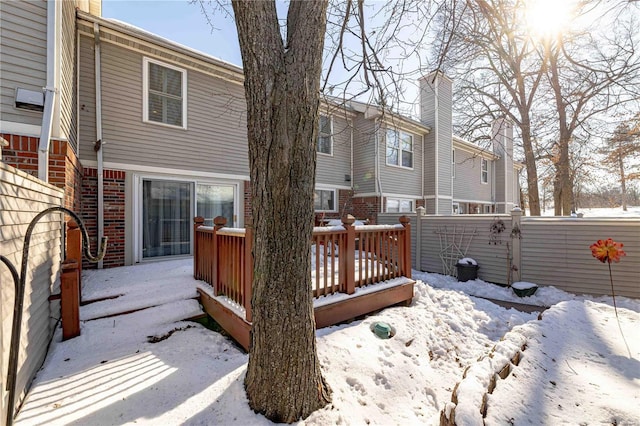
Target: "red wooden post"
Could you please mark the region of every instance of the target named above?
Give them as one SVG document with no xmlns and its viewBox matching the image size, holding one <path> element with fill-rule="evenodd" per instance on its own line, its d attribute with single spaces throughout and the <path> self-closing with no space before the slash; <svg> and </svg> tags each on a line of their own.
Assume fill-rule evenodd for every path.
<svg viewBox="0 0 640 426">
<path fill-rule="evenodd" d="M 199 247 L 200 241 L 197 229 L 204 224 L 204 218 L 201 216 L 196 216 L 194 219 L 194 246 L 193 250 L 194 260 L 194 279 L 202 279 L 202 273 L 201 269 L 202 267 L 202 263 L 199 258 L 200 253 L 199 252 Z"/>
<path fill-rule="evenodd" d="M 219 250 L 217 232 L 226 225 L 226 218 L 221 216 L 214 217 L 214 231 L 212 237 L 212 248 L 211 252 L 212 260 L 212 285 L 214 289 L 214 294 L 217 295 L 220 293 L 219 284 Z"/>
<path fill-rule="evenodd" d="M 346 291 L 348 295 L 355 293 L 355 229 L 353 225 L 355 221 L 355 217 L 351 215 L 347 215 L 342 218 L 342 223 L 347 232 L 346 244 L 344 256 L 345 256 L 345 269 L 344 267 Z M 340 255 L 342 255 L 341 251 Z"/>
<path fill-rule="evenodd" d="M 244 306 L 246 314 L 245 318 L 247 322 L 252 322 L 252 312 L 251 308 L 252 298 L 253 265 L 253 255 L 252 251 L 253 247 L 253 229 L 249 226 L 247 226 L 245 232 L 245 242 L 244 270 L 244 293 L 245 295 Z"/>
<path fill-rule="evenodd" d="M 411 230 L 410 217 L 403 215 L 398 219 L 404 228 L 403 236 L 399 244 L 401 247 L 402 271 L 404 276 L 410 279 L 412 274 L 411 267 Z"/>
<path fill-rule="evenodd" d="M 78 262 L 75 260 L 66 260 L 62 263 L 61 286 L 61 315 L 63 334 L 63 340 L 70 339 L 80 335 L 79 308 L 80 297 L 79 286 L 79 273 Z"/>
<path fill-rule="evenodd" d="M 82 264 L 82 240 L 81 231 L 77 223 L 72 218 L 67 222 L 66 249 L 66 260 L 75 260 L 78 265 L 78 279 L 79 297 L 81 300 L 82 284 L 81 286 Z"/>
</svg>

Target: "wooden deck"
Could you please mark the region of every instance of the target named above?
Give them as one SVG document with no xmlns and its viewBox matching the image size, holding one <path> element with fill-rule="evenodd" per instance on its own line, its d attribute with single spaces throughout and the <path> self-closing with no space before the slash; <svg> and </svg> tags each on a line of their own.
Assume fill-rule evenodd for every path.
<svg viewBox="0 0 640 426">
<path fill-rule="evenodd" d="M 414 282 L 411 278 L 410 226 L 408 218 L 402 216 L 399 225 L 353 226 L 353 217 L 344 218 L 342 227 L 315 228 L 313 236 L 311 290 L 313 294 L 316 328 L 331 326 L 393 305 L 410 304 L 413 297 Z M 252 237 L 251 229 L 224 228 L 224 218 L 216 217 L 214 227 L 202 227 L 203 218 L 197 217 L 195 221 L 194 277 L 211 284 L 211 291 L 199 289 L 201 302 L 206 312 L 248 352 L 250 346 L 252 277 L 254 267 L 251 263 Z"/>
<path fill-rule="evenodd" d="M 345 299 L 341 299 L 314 307 L 315 320 L 317 329 L 331 326 L 388 307 L 401 304 L 408 306 L 412 302 L 414 281 L 409 278 L 396 285 L 365 293 L 350 295 Z M 201 303 L 208 314 L 230 335 L 247 351 L 249 352 L 251 323 L 247 321 L 224 300 L 216 297 L 198 288 Z"/>
</svg>

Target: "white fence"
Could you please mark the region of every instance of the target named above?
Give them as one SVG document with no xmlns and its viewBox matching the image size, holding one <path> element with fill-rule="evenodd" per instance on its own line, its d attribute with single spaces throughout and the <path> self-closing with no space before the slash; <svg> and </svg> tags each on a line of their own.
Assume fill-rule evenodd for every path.
<svg viewBox="0 0 640 426">
<path fill-rule="evenodd" d="M 486 215 L 431 216 L 412 214 L 412 262 L 414 269 L 451 275 L 455 275 L 455 264 L 458 259 L 465 256 L 474 258 L 479 265 L 478 277 L 486 281 L 505 285 L 517 281 L 527 281 L 542 285 L 551 285 L 575 294 L 611 295 L 608 267 L 591 256 L 590 245 L 601 239 L 611 238 L 624 244 L 623 250 L 628 254 L 618 263 L 612 264 L 615 291 L 617 295 L 640 298 L 640 219 L 630 218 L 522 217 L 518 210 L 510 214 Z M 398 214 L 379 214 L 379 223 L 396 223 Z"/>
</svg>

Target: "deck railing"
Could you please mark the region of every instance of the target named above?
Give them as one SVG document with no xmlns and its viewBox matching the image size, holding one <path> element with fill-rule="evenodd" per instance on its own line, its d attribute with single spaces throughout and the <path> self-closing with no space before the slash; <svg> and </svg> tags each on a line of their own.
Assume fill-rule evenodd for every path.
<svg viewBox="0 0 640 426">
<path fill-rule="evenodd" d="M 381 225 L 353 226 L 355 218 L 348 216 L 342 219 L 342 226 L 326 227 L 314 227 L 311 256 L 312 267 L 311 286 L 314 299 L 337 293 L 354 294 L 357 288 L 401 277 L 411 278 L 411 235 L 409 218 L 402 216 L 398 225 Z M 194 220 L 194 278 L 210 283 L 216 296 L 222 296 L 245 310 L 245 320 L 251 323 L 251 285 L 253 276 L 252 251 L 252 228 L 225 228 L 226 218 L 215 217 L 213 227 L 203 226 L 204 219 L 197 216 Z"/>
</svg>

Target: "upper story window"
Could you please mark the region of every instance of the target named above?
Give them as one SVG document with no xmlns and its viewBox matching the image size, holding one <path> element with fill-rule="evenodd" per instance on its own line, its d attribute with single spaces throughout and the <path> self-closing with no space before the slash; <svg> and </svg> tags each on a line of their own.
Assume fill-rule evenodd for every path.
<svg viewBox="0 0 640 426">
<path fill-rule="evenodd" d="M 398 199 L 386 198 L 386 212 L 390 213 L 399 212 L 413 212 L 413 200 L 407 199 Z"/>
<path fill-rule="evenodd" d="M 483 158 L 481 160 L 481 183 L 488 183 L 488 160 Z"/>
<path fill-rule="evenodd" d="M 398 130 L 388 129 L 386 133 L 386 164 L 409 168 L 413 168 L 413 139 L 412 135 L 406 133 Z"/>
<path fill-rule="evenodd" d="M 153 122 L 175 127 L 186 128 L 186 70 L 182 69 L 147 58 L 143 59 L 143 121 L 148 122 Z"/>
<path fill-rule="evenodd" d="M 325 211 L 332 212 L 336 211 L 336 190 L 324 190 L 316 189 L 314 192 L 314 211 Z"/>
<path fill-rule="evenodd" d="M 332 155 L 332 119 L 330 116 L 320 115 L 319 118 L 319 130 L 317 144 L 317 152 L 324 154 Z"/>
</svg>

